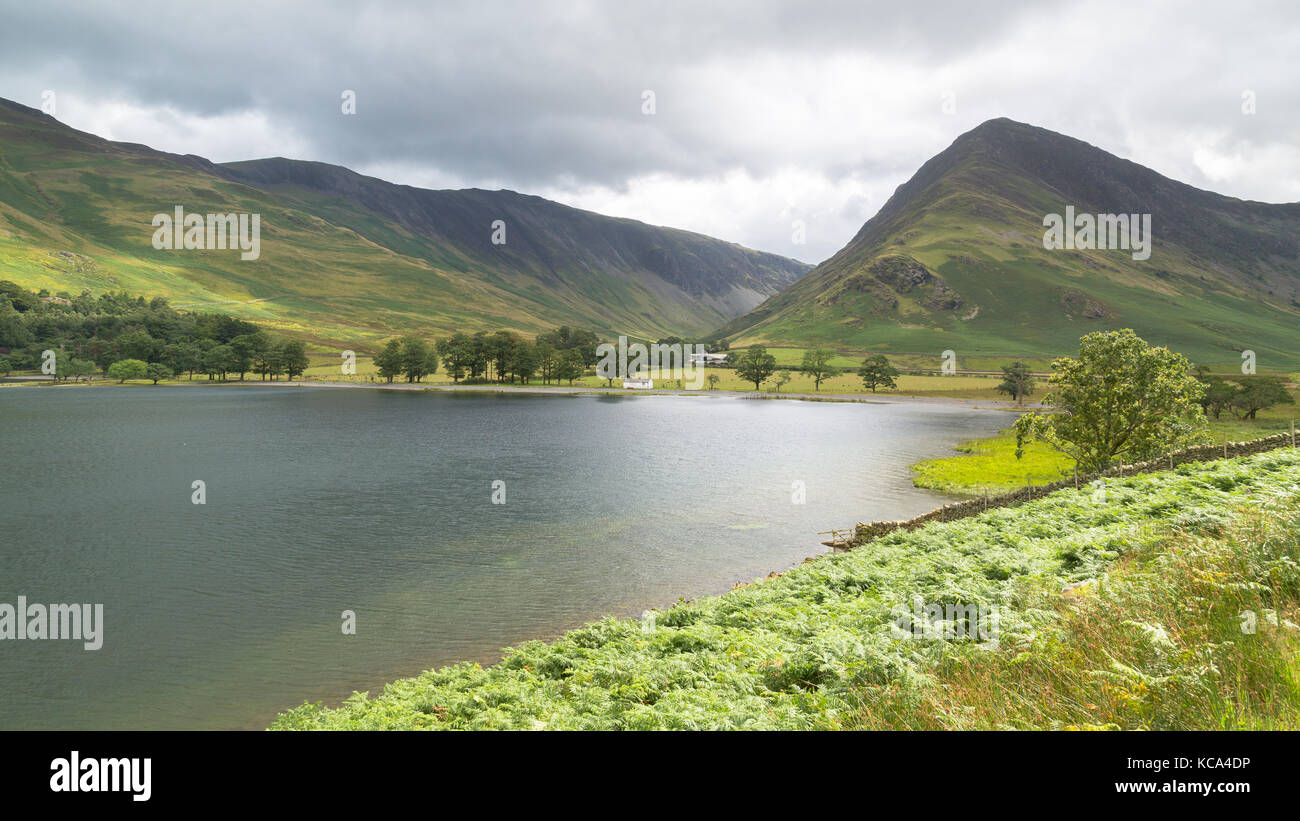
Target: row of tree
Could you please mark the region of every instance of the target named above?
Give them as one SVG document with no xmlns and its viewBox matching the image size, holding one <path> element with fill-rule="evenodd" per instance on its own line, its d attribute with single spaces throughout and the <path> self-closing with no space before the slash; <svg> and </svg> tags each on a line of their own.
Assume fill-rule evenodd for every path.
<svg viewBox="0 0 1300 821">
<path fill-rule="evenodd" d="M 162 378 L 199 373 L 216 380 L 237 372 L 241 380 L 250 372 L 274 379 L 283 374 L 292 379 L 305 371 L 308 361 L 304 343 L 271 336 L 254 324 L 224 314 L 180 312 L 170 306 L 165 298 L 146 299 L 122 293 L 108 293 L 94 298 L 85 290 L 78 296 L 26 290 L 11 282 L 0 280 L 0 372 L 40 369 L 46 362 L 45 351 L 54 351 L 55 379 L 90 377 L 97 371 L 114 379 L 129 371 L 129 378 Z M 132 363 L 110 371 L 116 362 L 144 363 L 144 374 Z"/>
<path fill-rule="evenodd" d="M 379 376 L 389 382 L 401 377 L 408 382 L 418 382 L 438 371 L 440 364 L 456 383 L 463 381 L 527 384 L 536 377 L 546 383 L 568 381 L 570 385 L 597 362 L 598 335 L 591 331 L 563 326 L 540 334 L 531 341 L 512 331 L 482 332 L 471 334 L 459 333 L 431 343 L 415 336 L 406 336 L 389 341 L 373 360 Z"/>
</svg>

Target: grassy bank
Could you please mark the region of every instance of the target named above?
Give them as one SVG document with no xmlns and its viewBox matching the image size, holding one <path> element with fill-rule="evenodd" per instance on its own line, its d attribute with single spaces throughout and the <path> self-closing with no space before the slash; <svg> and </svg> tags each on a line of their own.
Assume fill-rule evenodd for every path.
<svg viewBox="0 0 1300 821">
<path fill-rule="evenodd" d="M 906 687 L 888 685 L 862 688 L 850 697 L 853 709 L 828 721 L 827 727 L 878 730 L 1128 729 L 1137 730 L 1279 730 L 1300 728 L 1300 618 L 1296 559 L 1300 554 L 1300 517 L 1293 507 L 1264 506 L 1241 509 L 1231 522 L 1178 529 L 1121 557 L 1102 578 L 1062 594 L 1054 585 L 1029 583 L 1021 593 L 1024 608 L 1040 614 L 1036 630 L 1006 652 L 969 652 L 948 654 L 930 675 Z"/>
<path fill-rule="evenodd" d="M 1298 726 L 1296 639 L 1290 627 L 1300 595 L 1296 524 L 1300 523 L 1300 452 L 1285 449 L 1236 460 L 1180 466 L 1177 470 L 1110 481 L 1104 498 L 1070 489 L 1029 504 L 888 536 L 845 554 L 821 557 L 775 577 L 711 598 L 676 604 L 649 623 L 605 618 L 553 641 L 524 643 L 491 668 L 465 663 L 390 683 L 378 697 L 356 694 L 335 710 L 309 703 L 279 716 L 275 729 L 485 728 L 666 729 L 897 726 L 1162 726 L 1181 710 L 1191 711 L 1184 723 L 1227 727 Z M 916 597 L 927 603 L 997 606 L 1000 613 L 997 650 L 962 641 L 913 640 L 894 636 L 897 609 Z M 1276 629 L 1263 616 L 1257 634 L 1232 633 L 1237 612 L 1248 609 L 1281 614 Z M 958 686 L 977 689 L 985 672 L 996 673 L 974 711 L 965 709 Z M 1061 587 L 1086 579 L 1099 580 L 1062 596 Z M 1038 692 L 1042 679 L 1061 682 L 1051 691 Z M 1127 645 L 1106 643 L 1135 630 Z"/>
<path fill-rule="evenodd" d="M 922 461 L 912 466 L 916 486 L 960 496 L 994 495 L 1024 487 L 1027 482 L 1040 485 L 1071 476 L 1074 461 L 1041 443 L 1028 444 L 1022 459 L 1015 458 L 1015 434 L 1008 428 L 994 437 L 964 441 L 954 448 L 959 455 Z M 1219 419 L 1209 419 L 1208 441 L 1213 443 L 1246 441 L 1289 431 L 1292 419 L 1300 414 L 1296 406 L 1282 405 L 1260 411 L 1255 420 L 1237 419 L 1226 413 Z"/>
</svg>

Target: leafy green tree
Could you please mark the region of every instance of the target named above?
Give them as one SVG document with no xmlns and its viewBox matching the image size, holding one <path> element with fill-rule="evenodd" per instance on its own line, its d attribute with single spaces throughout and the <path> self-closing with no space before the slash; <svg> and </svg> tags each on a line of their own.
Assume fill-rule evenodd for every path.
<svg viewBox="0 0 1300 821">
<path fill-rule="evenodd" d="M 716 390 L 720 379 L 719 375 L 715 373 L 710 373 L 705 377 L 710 390 Z"/>
<path fill-rule="evenodd" d="M 229 345 L 234 357 L 232 370 L 238 372 L 240 381 L 244 381 L 245 373 L 253 367 L 271 345 L 269 338 L 262 331 L 248 334 L 241 334 L 230 341 Z"/>
<path fill-rule="evenodd" d="M 0 355 L 0 373 L 7 376 L 13 369 L 13 364 L 11 359 L 6 356 Z"/>
<path fill-rule="evenodd" d="M 748 349 L 739 359 L 736 364 L 735 371 L 740 378 L 754 383 L 756 392 L 760 389 L 761 383 L 774 373 L 776 366 L 775 357 L 767 353 L 764 346 L 756 344 Z"/>
<path fill-rule="evenodd" d="M 1002 383 L 995 387 L 995 391 L 1011 396 L 1018 404 L 1022 403 L 1024 397 L 1031 396 L 1035 388 L 1035 381 L 1027 364 L 1023 362 L 1018 361 L 1001 367 L 1004 375 Z"/>
<path fill-rule="evenodd" d="M 585 370 L 582 353 L 576 348 L 565 349 L 560 355 L 559 362 L 556 372 L 557 381 L 566 379 L 571 387 L 574 380 L 581 377 Z"/>
<path fill-rule="evenodd" d="M 431 361 L 436 365 L 436 360 L 431 355 L 431 351 L 427 343 L 418 337 L 412 336 L 404 336 L 399 341 L 400 347 L 401 371 L 409 384 L 419 381 L 429 372 L 428 368 Z"/>
<path fill-rule="evenodd" d="M 1205 417 L 1199 403 L 1206 388 L 1190 374 L 1187 358 L 1164 347 L 1151 347 L 1130 329 L 1091 333 L 1081 338 L 1078 358 L 1058 358 L 1051 363 L 1054 372 L 1049 381 L 1054 390 L 1043 399 L 1060 411 L 1050 414 L 1034 412 L 1021 416 L 1015 424 L 1018 457 L 1028 441 L 1041 441 L 1075 460 L 1083 471 L 1101 471 L 1116 461 L 1145 459 L 1196 440 L 1205 431 Z"/>
<path fill-rule="evenodd" d="M 235 365 L 235 355 L 228 344 L 218 344 L 204 352 L 202 368 L 211 381 L 218 373 L 223 382 L 226 378 L 227 373 L 233 370 Z"/>
<path fill-rule="evenodd" d="M 56 380 L 71 379 L 78 381 L 83 378 L 93 375 L 96 369 L 95 364 L 91 361 L 71 356 L 61 352 L 56 358 L 56 369 L 55 376 Z"/>
<path fill-rule="evenodd" d="M 202 363 L 202 350 L 197 344 L 190 342 L 180 342 L 165 347 L 162 360 L 170 366 L 174 375 L 188 371 L 191 380 L 194 372 L 200 368 Z"/>
<path fill-rule="evenodd" d="M 560 361 L 559 351 L 549 343 L 541 342 L 534 347 L 537 357 L 537 370 L 542 379 L 544 384 L 549 384 L 550 380 L 556 376 Z"/>
<path fill-rule="evenodd" d="M 439 342 L 437 348 L 447 373 L 452 376 L 454 382 L 458 382 L 468 374 L 472 376 L 476 360 L 479 354 L 475 340 L 467 334 L 458 333 Z"/>
<path fill-rule="evenodd" d="M 521 345 L 516 350 L 512 359 L 512 371 L 520 378 L 521 384 L 527 385 L 529 381 L 537 371 L 538 365 L 538 354 L 535 346 L 529 345 Z"/>
<path fill-rule="evenodd" d="M 1275 376 L 1253 375 L 1240 378 L 1241 387 L 1231 399 L 1231 405 L 1245 419 L 1255 420 L 1257 411 L 1281 404 L 1294 404 L 1294 399 L 1286 388 L 1283 380 Z"/>
<path fill-rule="evenodd" d="M 802 361 L 802 370 L 813 377 L 815 385 L 815 390 L 819 391 L 821 382 L 835 372 L 830 364 L 833 354 L 830 350 L 819 348 L 805 351 Z"/>
<path fill-rule="evenodd" d="M 381 351 L 374 358 L 374 364 L 380 377 L 391 383 L 396 376 L 401 375 L 403 368 L 403 362 L 401 346 L 398 340 L 390 340 Z"/>
<path fill-rule="evenodd" d="M 136 330 L 119 335 L 114 342 L 114 349 L 118 359 L 134 359 L 147 362 L 159 360 L 164 347 L 160 341 L 153 338 L 146 330 Z"/>
<path fill-rule="evenodd" d="M 283 368 L 289 380 L 293 380 L 297 376 L 301 376 L 309 365 L 309 359 L 307 355 L 304 343 L 297 341 L 290 341 L 280 346 L 279 366 Z"/>
<path fill-rule="evenodd" d="M 128 379 L 138 379 L 145 378 L 148 372 L 148 366 L 146 362 L 136 359 L 123 359 L 110 364 L 108 371 L 108 377 L 118 380 L 119 384 L 123 383 Z"/>
<path fill-rule="evenodd" d="M 510 371 L 511 360 L 517 347 L 526 343 L 518 334 L 508 331 L 500 331 L 488 337 L 486 344 L 490 361 L 498 381 L 505 381 Z"/>
<path fill-rule="evenodd" d="M 791 371 L 789 370 L 783 370 L 778 372 L 773 381 L 775 386 L 776 392 L 780 393 L 781 387 L 790 382 L 792 378 Z"/>
<path fill-rule="evenodd" d="M 1198 377 L 1204 386 L 1205 391 L 1200 403 L 1205 413 L 1212 414 L 1216 420 L 1220 418 L 1223 411 L 1233 407 L 1239 391 L 1237 386 L 1218 376 L 1208 375 L 1204 378 Z"/>
<path fill-rule="evenodd" d="M 170 367 L 162 363 L 149 363 L 146 372 L 146 378 L 150 379 L 155 386 L 160 380 L 168 378 L 173 375 Z"/>
<path fill-rule="evenodd" d="M 892 366 L 883 354 L 875 354 L 867 357 L 857 372 L 864 385 L 874 393 L 879 386 L 894 390 L 897 386 L 896 379 L 900 372 Z"/>
<path fill-rule="evenodd" d="M 272 344 L 265 352 L 258 363 L 258 366 L 265 380 L 268 375 L 274 382 L 280 374 L 284 373 L 285 367 L 286 346 Z M 297 364 L 304 368 L 307 366 L 300 360 Z"/>
<path fill-rule="evenodd" d="M 12 350 L 26 346 L 34 341 L 33 336 L 23 319 L 23 315 L 4 294 L 0 292 L 0 347 Z"/>
</svg>

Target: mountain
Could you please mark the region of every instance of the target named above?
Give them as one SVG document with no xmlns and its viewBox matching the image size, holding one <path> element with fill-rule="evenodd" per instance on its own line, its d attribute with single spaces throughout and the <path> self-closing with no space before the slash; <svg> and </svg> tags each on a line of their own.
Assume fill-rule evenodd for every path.
<svg viewBox="0 0 1300 821">
<path fill-rule="evenodd" d="M 1080 336 L 1094 330 L 1132 327 L 1150 342 L 1168 345 L 1201 362 L 1239 365 L 1241 350 L 1255 350 L 1260 368 L 1295 367 L 1300 361 L 1295 339 L 1300 322 L 1300 204 L 1278 205 L 1239 200 L 1194 188 L 1078 140 L 1008 119 L 995 119 L 974 127 L 921 167 L 845 247 L 790 287 L 723 327 L 718 334 L 742 345 L 755 341 L 929 354 L 1047 356 L 1072 353 Z M 1045 249 L 1045 215 L 1064 214 L 1070 205 L 1076 214 L 1151 214 L 1150 258 L 1125 250 Z"/>
<path fill-rule="evenodd" d="M 225 164 L 107 140 L 65 126 L 41 112 L 0 98 L 0 278 L 56 292 L 121 290 L 168 297 L 176 307 L 222 310 L 311 339 L 366 349 L 391 334 L 509 328 L 529 333 L 564 324 L 645 337 L 701 334 L 755 306 L 805 273 L 812 266 L 698 234 L 605 216 L 510 191 L 432 191 L 384 182 L 337 166 L 277 158 Z M 244 261 L 237 250 L 154 250 L 154 215 L 172 213 L 177 205 L 189 214 L 237 213 L 260 214 L 261 256 Z M 494 222 L 503 221 L 505 244 L 493 244 Z"/>
</svg>

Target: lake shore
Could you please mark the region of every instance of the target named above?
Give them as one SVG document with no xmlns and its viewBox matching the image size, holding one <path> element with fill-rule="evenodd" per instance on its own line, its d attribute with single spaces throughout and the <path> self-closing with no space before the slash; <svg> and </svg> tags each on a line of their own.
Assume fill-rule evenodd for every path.
<svg viewBox="0 0 1300 821">
<path fill-rule="evenodd" d="M 280 388 L 296 387 L 423 391 L 434 392 L 501 393 L 567 396 L 597 395 L 634 396 L 678 396 L 764 400 L 790 400 L 874 404 L 919 403 L 966 407 L 975 409 L 1020 411 L 1042 408 L 1037 404 L 1018 405 L 1011 400 L 969 399 L 899 394 L 791 393 L 745 392 L 729 390 L 643 389 L 605 388 L 586 386 L 490 385 L 436 385 L 400 382 L 389 383 L 310 380 L 276 381 L 246 380 L 229 380 L 221 382 L 176 380 L 163 383 L 169 386 L 238 386 Z M 117 385 L 110 381 L 96 381 L 90 385 Z"/>
</svg>

